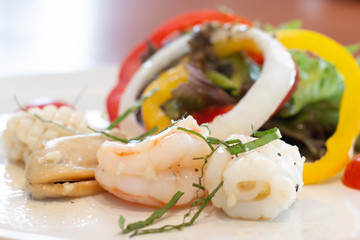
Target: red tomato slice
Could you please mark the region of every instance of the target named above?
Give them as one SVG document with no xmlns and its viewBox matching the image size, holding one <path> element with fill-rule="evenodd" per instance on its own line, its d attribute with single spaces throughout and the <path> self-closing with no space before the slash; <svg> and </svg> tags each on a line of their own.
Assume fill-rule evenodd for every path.
<svg viewBox="0 0 360 240">
<path fill-rule="evenodd" d="M 162 42 L 175 33 L 181 31 L 186 30 L 196 25 L 211 21 L 217 21 L 221 23 L 233 23 L 235 22 L 250 25 L 252 25 L 251 22 L 240 16 L 232 14 L 229 14 L 214 10 L 199 10 L 183 14 L 168 21 L 159 27 L 149 36 L 148 40 L 157 47 L 161 47 Z M 135 47 L 125 59 L 120 70 L 118 78 L 118 82 L 114 88 L 111 91 L 107 98 L 106 105 L 110 121 L 113 121 L 118 115 L 121 96 L 123 93 L 128 83 L 141 64 L 140 60 L 142 55 L 146 50 L 146 40 Z"/>
<path fill-rule="evenodd" d="M 344 175 L 342 180 L 345 185 L 351 188 L 358 189 L 356 190 L 360 190 L 360 154 L 358 154 L 349 162 L 345 170 Z"/>
</svg>

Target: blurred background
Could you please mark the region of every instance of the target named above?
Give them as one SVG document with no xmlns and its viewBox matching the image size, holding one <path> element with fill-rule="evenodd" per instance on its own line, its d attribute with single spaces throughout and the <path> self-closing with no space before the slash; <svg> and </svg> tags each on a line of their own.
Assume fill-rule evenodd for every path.
<svg viewBox="0 0 360 240">
<path fill-rule="evenodd" d="M 335 39 L 343 44 L 352 44 L 360 41 L 360 31 L 358 26 L 360 22 L 360 1 L 352 0 L 224 0 L 184 0 L 178 1 L 156 0 L 32 0 L 0 0 L 0 78 L 55 73 L 64 73 L 82 71 L 96 67 L 112 64 L 119 64 L 129 51 L 139 42 L 145 39 L 150 32 L 160 24 L 175 15 L 197 9 L 208 8 L 217 9 L 221 5 L 226 6 L 238 14 L 252 20 L 258 20 L 263 23 L 279 24 L 294 19 L 302 20 L 304 28 L 315 30 L 323 33 Z"/>
</svg>

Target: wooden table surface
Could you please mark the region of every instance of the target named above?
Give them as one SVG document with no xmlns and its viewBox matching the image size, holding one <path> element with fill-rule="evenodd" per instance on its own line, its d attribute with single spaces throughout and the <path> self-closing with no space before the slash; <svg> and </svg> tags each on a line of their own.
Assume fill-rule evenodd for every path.
<svg viewBox="0 0 360 240">
<path fill-rule="evenodd" d="M 104 65 L 120 63 L 132 47 L 144 39 L 156 27 L 168 19 L 178 14 L 197 9 L 209 8 L 216 9 L 222 4 L 230 8 L 235 12 L 251 20 L 258 20 L 264 23 L 278 24 L 294 19 L 302 19 L 303 27 L 321 32 L 335 39 L 343 44 L 350 44 L 360 42 L 360 0 L 220 0 L 183 0 L 179 1 L 159 0 L 108 0 L 104 1 L 76 0 L 35 0 L 31 1 L 25 0 L 0 0 L 0 77 L 81 71 Z"/>
</svg>

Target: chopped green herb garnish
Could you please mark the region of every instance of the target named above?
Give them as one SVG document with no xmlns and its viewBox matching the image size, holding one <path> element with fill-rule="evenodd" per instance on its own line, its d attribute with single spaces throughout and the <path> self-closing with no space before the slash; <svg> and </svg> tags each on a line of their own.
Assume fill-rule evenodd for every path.
<svg viewBox="0 0 360 240">
<path fill-rule="evenodd" d="M 177 191 L 167 205 L 153 212 L 146 220 L 142 221 L 140 221 L 130 224 L 125 228 L 124 229 L 125 218 L 121 215 L 119 219 L 119 224 L 123 234 L 125 234 L 145 227 L 152 224 L 154 221 L 162 217 L 167 211 L 169 209 L 175 205 L 183 194 L 185 193 L 183 192 Z"/>
<path fill-rule="evenodd" d="M 204 191 L 205 191 L 205 187 L 199 184 L 193 183 L 192 186 Z"/>
<path fill-rule="evenodd" d="M 192 130 L 187 129 L 182 127 L 179 127 L 176 129 L 181 130 L 185 132 L 190 133 L 199 137 L 203 139 L 208 145 L 213 152 L 214 148 L 208 140 L 207 142 L 207 139 L 201 134 Z"/>
<path fill-rule="evenodd" d="M 131 236 L 131 237 L 139 235 L 149 234 L 154 233 L 158 233 L 170 231 L 176 229 L 181 231 L 184 227 L 188 227 L 194 224 L 197 219 L 203 210 L 208 204 L 217 192 L 222 186 L 224 182 L 220 182 L 218 186 L 204 199 L 199 202 L 198 203 L 198 204 L 202 203 L 199 209 L 198 210 L 191 219 L 190 221 L 181 223 L 182 224 L 176 225 L 166 225 L 162 227 L 149 229 L 139 230 L 135 231 Z"/>
<path fill-rule="evenodd" d="M 136 137 L 137 138 L 133 138 L 129 141 L 140 141 L 149 136 L 155 133 L 157 133 L 155 132 L 159 129 L 157 128 L 159 127 L 155 126 L 154 127 L 149 130 L 148 130 L 142 134 Z"/>
<path fill-rule="evenodd" d="M 99 133 L 103 135 L 116 141 L 118 141 L 124 143 L 128 143 L 129 141 L 127 139 L 123 138 L 119 138 L 108 133 L 109 132 L 103 131 L 99 131 L 88 126 L 89 129 L 96 133 Z"/>
<path fill-rule="evenodd" d="M 222 143 L 222 141 L 216 138 L 212 137 L 207 137 L 206 140 L 211 144 L 213 144 L 216 145 L 214 144 L 218 145 Z"/>
</svg>

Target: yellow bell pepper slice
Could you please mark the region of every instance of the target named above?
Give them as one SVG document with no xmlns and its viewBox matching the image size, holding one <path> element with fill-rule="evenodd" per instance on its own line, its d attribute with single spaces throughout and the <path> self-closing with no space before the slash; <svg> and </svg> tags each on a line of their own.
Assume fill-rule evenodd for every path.
<svg viewBox="0 0 360 240">
<path fill-rule="evenodd" d="M 334 64 L 338 71 L 343 76 L 345 83 L 345 87 L 340 105 L 338 125 L 334 134 L 326 141 L 327 152 L 321 159 L 311 163 L 305 163 L 303 173 L 303 179 L 305 184 L 311 184 L 319 182 L 331 177 L 339 173 L 345 167 L 349 160 L 349 155 L 354 141 L 359 133 L 360 121 L 360 110 L 359 112 L 360 100 L 359 94 L 360 88 L 360 69 L 355 60 L 345 48 L 335 41 L 325 36 L 315 32 L 307 30 L 282 30 L 275 33 L 277 38 L 283 45 L 289 49 L 305 50 L 313 53 L 321 57 L 325 60 Z"/>
<path fill-rule="evenodd" d="M 169 69 L 163 73 L 156 79 L 148 85 L 148 87 L 144 90 L 143 95 L 151 91 L 157 89 L 152 96 L 144 101 L 141 108 L 144 124 L 146 129 L 150 129 L 156 126 L 161 130 L 170 125 L 171 121 L 161 108 L 161 105 L 172 97 L 171 90 L 176 88 L 181 82 L 187 82 L 188 77 L 189 73 L 185 66 L 188 58 L 186 56 L 178 65 L 174 67 Z"/>
<path fill-rule="evenodd" d="M 261 53 L 260 49 L 255 42 L 251 39 L 238 39 L 234 38 L 236 39 L 230 39 L 227 41 L 222 41 L 218 42 L 213 45 L 216 55 L 221 58 L 221 57 L 225 57 L 233 53 L 239 52 L 243 50 L 249 51 L 252 52 L 256 52 Z"/>
</svg>

